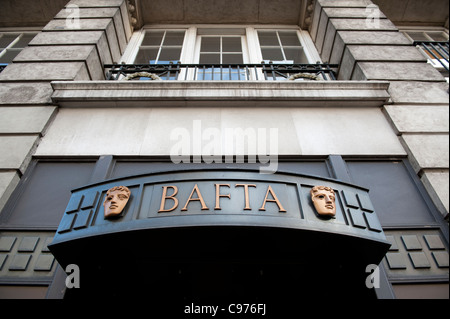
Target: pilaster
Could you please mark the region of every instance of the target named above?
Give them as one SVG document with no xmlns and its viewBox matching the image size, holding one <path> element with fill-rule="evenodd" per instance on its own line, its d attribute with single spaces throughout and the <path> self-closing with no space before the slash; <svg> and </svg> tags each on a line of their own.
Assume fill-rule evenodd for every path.
<svg viewBox="0 0 450 319">
<path fill-rule="evenodd" d="M 323 60 L 339 65 L 338 80 L 377 80 L 390 81 L 391 104 L 384 106 L 383 111 L 397 133 L 409 157 L 411 163 L 438 208 L 444 216 L 448 216 L 449 206 L 449 185 L 448 102 L 448 85 L 442 76 L 421 54 L 384 14 L 369 0 L 316 0 L 314 18 L 310 28 L 311 36 Z"/>
<path fill-rule="evenodd" d="M 56 15 L 15 59 L 0 74 L 0 148 L 2 152 L 0 156 L 0 210 L 2 209 L 27 167 L 41 138 L 45 133 L 48 125 L 57 112 L 57 106 L 52 104 L 51 96 L 53 92 L 51 81 L 105 80 L 103 64 L 119 61 L 132 34 L 127 4 L 125 0 L 72 0 Z"/>
</svg>

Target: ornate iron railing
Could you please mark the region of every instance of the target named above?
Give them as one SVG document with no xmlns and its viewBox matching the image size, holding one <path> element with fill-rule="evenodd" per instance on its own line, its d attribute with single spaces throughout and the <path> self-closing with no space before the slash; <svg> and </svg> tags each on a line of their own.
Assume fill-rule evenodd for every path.
<svg viewBox="0 0 450 319">
<path fill-rule="evenodd" d="M 425 53 L 429 60 L 431 60 L 434 65 L 438 67 L 441 66 L 448 72 L 449 70 L 449 42 L 429 41 L 415 41 L 413 44 Z"/>
<path fill-rule="evenodd" d="M 233 80 L 241 81 L 250 80 L 265 80 L 269 81 L 296 80 L 336 80 L 335 73 L 339 65 L 334 64 L 278 64 L 272 63 L 250 64 L 173 64 L 105 64 L 106 76 L 107 80 L 214 80 L 218 81 Z"/>
</svg>

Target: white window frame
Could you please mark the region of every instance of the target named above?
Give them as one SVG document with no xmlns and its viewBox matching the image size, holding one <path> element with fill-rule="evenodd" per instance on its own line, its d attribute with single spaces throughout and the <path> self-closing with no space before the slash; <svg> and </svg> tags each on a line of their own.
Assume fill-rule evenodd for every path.
<svg viewBox="0 0 450 319">
<path fill-rule="evenodd" d="M 200 48 L 199 36 L 210 34 L 211 35 L 238 35 L 234 32 L 242 32 L 243 45 L 242 47 L 244 60 L 244 64 L 259 64 L 263 62 L 257 30 L 282 31 L 292 30 L 296 31 L 309 64 L 323 63 L 308 32 L 300 29 L 298 26 L 274 25 L 178 25 L 152 25 L 150 26 L 145 26 L 140 30 L 134 32 L 126 49 L 119 63 L 125 63 L 132 64 L 137 56 L 139 48 L 143 40 L 146 30 L 155 30 L 164 31 L 168 30 L 179 31 L 185 31 L 185 36 L 180 58 L 181 64 L 198 64 Z M 179 78 L 184 79 L 185 75 L 182 71 Z M 187 79 L 194 78 L 189 73 Z"/>
<path fill-rule="evenodd" d="M 7 28 L 9 29 L 4 29 L 0 28 L 0 38 L 4 35 L 17 35 L 15 39 L 7 46 L 0 51 L 0 59 L 9 51 L 15 51 L 20 53 L 25 47 L 15 48 L 12 47 L 17 44 L 24 35 L 26 35 L 30 34 L 34 36 L 36 36 L 40 30 L 28 29 L 13 29 Z M 0 62 L 2 64 L 8 64 L 10 63 L 6 63 Z"/>
<path fill-rule="evenodd" d="M 425 37 L 430 41 L 434 41 L 435 40 L 429 36 L 428 33 L 432 33 L 441 32 L 447 36 L 447 42 L 449 39 L 449 30 L 442 27 L 437 27 L 415 26 L 409 26 L 407 27 L 399 28 L 400 33 L 401 32 L 412 42 L 416 41 L 409 36 L 408 32 L 422 32 Z M 442 73 L 447 73 L 442 64 L 443 62 L 449 68 L 448 62 L 444 60 L 433 59 L 429 56 L 425 50 L 418 46 L 418 48 L 421 53 L 428 61 L 432 66 Z M 449 82 L 448 74 L 443 74 L 447 82 Z"/>
</svg>

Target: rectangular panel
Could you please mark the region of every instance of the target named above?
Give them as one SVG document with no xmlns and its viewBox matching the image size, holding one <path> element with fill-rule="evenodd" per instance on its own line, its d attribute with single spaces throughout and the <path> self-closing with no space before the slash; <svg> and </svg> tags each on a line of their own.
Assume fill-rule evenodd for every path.
<svg viewBox="0 0 450 319">
<path fill-rule="evenodd" d="M 350 174 L 355 182 L 360 185 L 371 189 L 370 196 L 375 210 L 382 225 L 414 225 L 436 223 L 423 197 L 414 183 L 410 174 L 402 162 L 379 162 L 347 161 Z M 363 202 L 360 204 L 366 209 L 371 210 L 370 204 Z"/>
<path fill-rule="evenodd" d="M 19 184 L 20 196 L 12 196 L 9 200 L 17 203 L 13 206 L 8 204 L 0 216 L 0 224 L 24 227 L 57 227 L 66 208 L 68 206 L 69 211 L 75 211 L 79 209 L 82 198 L 76 196 L 69 202 L 71 198 L 71 190 L 87 183 L 90 179 L 95 163 L 91 162 L 80 163 L 62 162 L 39 162 L 27 178 L 22 178 L 27 183 Z M 8 207 L 12 207 L 10 212 L 6 211 Z"/>
</svg>

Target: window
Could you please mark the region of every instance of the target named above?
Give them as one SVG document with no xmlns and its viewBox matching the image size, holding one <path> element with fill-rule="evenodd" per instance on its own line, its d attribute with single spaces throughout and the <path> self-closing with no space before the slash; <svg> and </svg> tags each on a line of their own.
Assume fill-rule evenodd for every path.
<svg viewBox="0 0 450 319">
<path fill-rule="evenodd" d="M 244 26 L 206 26 L 174 26 L 163 28 L 145 28 L 134 35 L 122 59 L 122 63 L 154 65 L 172 65 L 167 73 L 160 72 L 156 66 L 152 68 L 162 79 L 213 80 L 255 80 L 265 78 L 262 70 L 254 65 L 268 64 L 314 64 L 320 62 L 320 58 L 308 33 L 296 27 Z M 269 77 L 274 80 L 286 80 L 290 75 L 284 73 Z M 186 69 L 178 69 L 177 63 L 186 65 Z"/>
<path fill-rule="evenodd" d="M 301 43 L 296 31 L 258 31 L 258 37 L 262 55 L 264 62 L 285 63 L 294 63 L 307 64 L 308 60 L 304 53 Z"/>
<path fill-rule="evenodd" d="M 448 31 L 432 29 L 429 30 L 415 29 L 402 30 L 405 35 L 420 51 L 436 69 L 440 71 L 442 75 L 446 78 L 447 82 L 449 81 L 449 38 Z"/>
<path fill-rule="evenodd" d="M 246 75 L 245 71 L 237 66 L 236 65 L 242 64 L 248 61 L 248 57 L 247 53 L 244 49 L 246 45 L 245 40 L 245 36 L 235 35 L 198 35 L 196 45 L 197 45 L 195 57 L 199 64 L 204 65 L 204 67 L 199 69 L 197 73 L 197 80 L 237 80 L 244 79 Z M 227 65 L 225 71 L 218 65 Z"/>
<path fill-rule="evenodd" d="M 18 54 L 21 50 L 27 46 L 29 42 L 33 39 L 37 32 L 26 32 L 22 33 L 8 32 L 0 32 L 0 67 L 5 66 L 12 62 L 12 61 Z"/>
<path fill-rule="evenodd" d="M 139 64 L 160 64 L 179 63 L 185 35 L 185 31 L 181 30 L 147 30 L 144 34 L 139 50 L 134 63 Z"/>
</svg>

